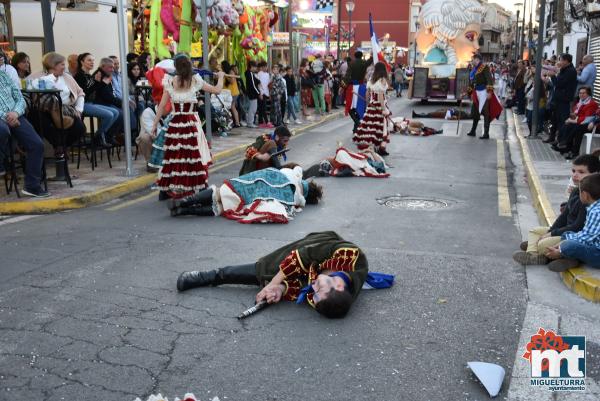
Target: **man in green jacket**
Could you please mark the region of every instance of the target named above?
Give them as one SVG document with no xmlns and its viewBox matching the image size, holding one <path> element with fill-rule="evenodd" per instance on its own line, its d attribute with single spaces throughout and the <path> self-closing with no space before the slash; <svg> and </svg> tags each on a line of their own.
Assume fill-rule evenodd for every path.
<svg viewBox="0 0 600 401">
<path fill-rule="evenodd" d="M 261 258 L 255 263 L 245 265 L 231 266 L 205 272 L 195 271 L 185 272 L 180 275 L 177 282 L 177 289 L 181 291 L 202 286 L 230 284 L 262 285 L 266 283 L 256 297 L 257 303 L 265 300 L 269 303 L 276 303 L 283 299 L 300 303 L 307 302 L 320 313 L 330 318 L 340 318 L 345 316 L 354 300 L 360 292 L 368 273 L 368 263 L 365 255 L 358 246 L 342 238 L 333 231 L 310 233 L 305 238 L 286 245 Z"/>
</svg>

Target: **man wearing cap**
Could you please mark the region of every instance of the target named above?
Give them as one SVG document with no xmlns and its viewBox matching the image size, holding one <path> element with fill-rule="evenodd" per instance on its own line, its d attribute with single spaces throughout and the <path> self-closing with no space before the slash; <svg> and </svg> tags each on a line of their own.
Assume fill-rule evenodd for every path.
<svg viewBox="0 0 600 401">
<path fill-rule="evenodd" d="M 286 245 L 250 264 L 226 267 L 206 272 L 195 271 L 185 272 L 180 275 L 177 282 L 177 290 L 182 291 L 201 286 L 232 284 L 260 285 L 264 282 L 268 282 L 255 297 L 257 302 L 265 300 L 269 303 L 276 303 L 283 299 L 299 303 L 306 302 L 320 313 L 329 318 L 340 318 L 344 317 L 366 282 L 373 288 L 386 288 L 392 286 L 393 276 L 369 273 L 367 259 L 364 253 L 357 245 L 345 240 L 333 231 L 309 233 L 305 238 Z"/>
</svg>

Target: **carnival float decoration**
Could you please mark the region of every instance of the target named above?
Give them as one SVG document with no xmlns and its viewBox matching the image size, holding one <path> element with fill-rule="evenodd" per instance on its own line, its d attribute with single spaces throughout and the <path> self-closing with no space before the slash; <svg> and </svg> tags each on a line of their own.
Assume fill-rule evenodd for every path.
<svg viewBox="0 0 600 401">
<path fill-rule="evenodd" d="M 148 51 L 154 60 L 169 58 L 176 52 L 188 53 L 193 58 L 202 57 L 201 33 L 202 23 L 201 6 L 202 0 L 134 0 L 136 11 L 134 15 L 135 40 L 134 47 L 138 53 Z M 267 47 L 271 42 L 271 32 L 279 17 L 275 7 L 271 5 L 257 6 L 246 4 L 241 0 L 206 0 L 208 38 L 212 53 L 216 48 L 220 48 L 224 41 L 228 40 L 227 57 L 241 65 L 250 60 L 260 61 L 268 59 Z"/>
<path fill-rule="evenodd" d="M 416 67 L 413 82 L 413 97 L 425 99 L 430 98 L 444 98 L 451 99 L 459 97 L 464 82 L 465 72 L 468 80 L 468 73 L 466 69 L 474 53 L 479 52 L 479 39 L 481 35 L 481 21 L 485 10 L 477 0 L 429 0 L 422 7 L 418 18 L 419 24 L 416 40 L 418 50 L 423 56 L 420 66 Z"/>
</svg>

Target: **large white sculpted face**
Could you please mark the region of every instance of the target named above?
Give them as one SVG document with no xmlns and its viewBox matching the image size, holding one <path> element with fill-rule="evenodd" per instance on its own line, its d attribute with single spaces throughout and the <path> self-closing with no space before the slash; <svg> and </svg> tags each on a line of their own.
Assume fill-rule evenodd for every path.
<svg viewBox="0 0 600 401">
<path fill-rule="evenodd" d="M 479 39 L 481 35 L 481 17 L 485 10 L 476 0 L 428 0 L 423 6 L 419 15 L 419 21 L 420 25 L 416 40 L 419 51 L 427 56 L 432 50 L 437 53 L 444 52 L 448 64 L 463 66 L 467 65 L 473 54 L 479 51 Z"/>
</svg>

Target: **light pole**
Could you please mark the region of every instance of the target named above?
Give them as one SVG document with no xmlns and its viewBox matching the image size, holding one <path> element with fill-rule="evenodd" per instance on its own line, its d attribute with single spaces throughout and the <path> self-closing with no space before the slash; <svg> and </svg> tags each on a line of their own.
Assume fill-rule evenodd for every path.
<svg viewBox="0 0 600 401">
<path fill-rule="evenodd" d="M 523 57 L 523 53 L 524 49 L 523 48 L 525 44 L 525 20 L 526 14 L 527 0 L 524 0 L 523 15 L 522 21 L 521 40 L 521 45 L 519 49 L 520 58 L 522 59 Z"/>
<path fill-rule="evenodd" d="M 415 27 L 414 46 L 413 65 L 413 69 L 414 69 L 416 65 L 417 55 L 417 43 L 416 39 L 418 31 L 419 31 L 420 24 L 417 20 L 417 22 L 415 22 Z"/>
<path fill-rule="evenodd" d="M 348 56 L 350 55 L 350 51 L 352 36 L 352 14 L 354 10 L 355 6 L 355 5 L 354 1 L 350 0 L 348 0 L 345 5 L 347 11 L 349 16 L 349 27 L 348 36 L 349 34 L 348 41 Z"/>
<path fill-rule="evenodd" d="M 524 4 L 520 3 L 515 3 L 514 5 L 517 10 L 516 19 L 515 40 L 514 57 L 515 61 L 519 59 L 519 44 L 520 40 L 519 27 L 519 21 L 520 11 L 518 8 Z"/>
<path fill-rule="evenodd" d="M 340 54 L 341 28 L 341 0 L 338 0 L 337 7 L 337 59 L 339 62 L 340 58 Z"/>
</svg>

